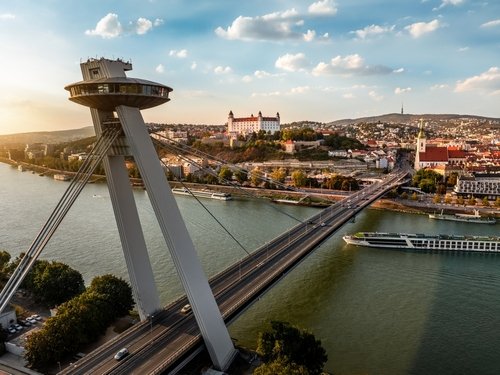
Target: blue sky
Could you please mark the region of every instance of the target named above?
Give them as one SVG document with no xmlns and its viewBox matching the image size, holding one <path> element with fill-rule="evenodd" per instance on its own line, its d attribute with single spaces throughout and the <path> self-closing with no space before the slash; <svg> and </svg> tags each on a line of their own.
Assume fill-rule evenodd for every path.
<svg viewBox="0 0 500 375">
<path fill-rule="evenodd" d="M 325 122 L 340 119 L 399 112 L 403 102 L 406 113 L 456 113 L 500 117 L 500 2 L 467 0 L 352 0 L 288 1 L 284 0 L 218 1 L 155 0 L 140 1 L 0 0 L 0 85 L 0 134 L 34 131 L 71 129 L 91 125 L 88 109 L 69 102 L 63 86 L 81 80 L 79 62 L 90 57 L 122 58 L 132 61 L 134 69 L 128 75 L 166 84 L 174 89 L 169 104 L 142 112 L 146 121 L 168 123 L 224 124 L 231 109 L 237 117 L 255 114 L 260 110 L 265 116 L 280 112 L 282 122 L 309 120 Z"/>
</svg>

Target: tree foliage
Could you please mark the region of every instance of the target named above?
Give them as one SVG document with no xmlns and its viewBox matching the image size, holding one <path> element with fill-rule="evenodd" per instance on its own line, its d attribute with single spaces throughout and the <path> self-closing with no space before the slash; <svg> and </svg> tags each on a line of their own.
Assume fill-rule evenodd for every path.
<svg viewBox="0 0 500 375">
<path fill-rule="evenodd" d="M 425 192 L 430 193 L 436 192 L 438 184 L 443 180 L 443 176 L 436 172 L 432 170 L 426 169 L 419 169 L 413 177 L 412 185 L 419 188 Z M 445 185 L 440 189 L 440 193 L 442 194 L 446 192 L 446 187 Z M 444 192 L 442 191 L 444 187 Z"/>
<path fill-rule="evenodd" d="M 25 358 L 32 367 L 43 371 L 55 363 L 62 360 L 67 356 L 75 353 L 84 345 L 94 341 L 100 335 L 104 333 L 109 324 L 117 318 L 126 314 L 133 306 L 132 292 L 130 286 L 123 280 L 111 275 L 105 275 L 95 278 L 85 292 L 59 306 L 57 315 L 48 319 L 41 329 L 30 334 L 25 343 Z"/>
<path fill-rule="evenodd" d="M 302 187 L 306 185 L 306 179 L 307 177 L 303 170 L 298 169 L 293 172 L 292 173 L 291 178 L 293 182 L 294 186 L 298 187 Z"/>
<path fill-rule="evenodd" d="M 272 372 L 264 372 L 276 366 L 277 374 L 286 373 L 279 370 L 288 367 L 291 374 L 302 374 L 319 375 L 322 371 L 324 364 L 327 360 L 327 355 L 325 350 L 321 345 L 321 341 L 316 339 L 313 334 L 290 325 L 289 323 L 277 321 L 271 321 L 271 330 L 261 333 L 258 340 L 257 352 L 266 364 L 261 374 L 269 374 Z"/>
</svg>

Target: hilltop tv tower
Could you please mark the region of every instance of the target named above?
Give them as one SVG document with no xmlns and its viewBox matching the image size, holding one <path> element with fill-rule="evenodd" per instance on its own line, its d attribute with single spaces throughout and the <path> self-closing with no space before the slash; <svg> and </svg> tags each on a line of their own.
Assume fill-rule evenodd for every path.
<svg viewBox="0 0 500 375">
<path fill-rule="evenodd" d="M 103 160 L 108 186 L 133 291 L 141 319 L 145 320 L 161 307 L 133 193 L 125 164 L 125 156 L 133 156 L 144 182 L 150 200 L 172 258 L 186 293 L 206 346 L 215 366 L 224 370 L 229 366 L 235 354 L 234 347 L 198 258 L 193 244 L 174 198 L 143 119 L 140 110 L 150 108 L 167 102 L 171 88 L 151 81 L 127 77 L 125 72 L 133 69 L 131 63 L 119 59 L 111 60 L 102 58 L 88 60 L 80 64 L 84 80 L 64 87 L 70 92 L 70 100 L 90 108 L 96 135 L 101 136 L 108 127 L 121 127 L 123 134 L 112 144 Z"/>
</svg>

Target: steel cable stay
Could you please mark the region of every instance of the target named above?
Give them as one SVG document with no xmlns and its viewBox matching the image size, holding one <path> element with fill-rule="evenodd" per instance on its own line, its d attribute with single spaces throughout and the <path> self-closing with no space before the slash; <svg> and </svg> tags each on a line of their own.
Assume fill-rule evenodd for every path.
<svg viewBox="0 0 500 375">
<path fill-rule="evenodd" d="M 82 164 L 54 209 L 35 239 L 30 246 L 0 293 L 0 311 L 3 311 L 41 253 L 44 248 L 83 189 L 97 167 L 113 143 L 121 133 L 121 128 L 114 127 L 105 130 L 97 140 L 87 159 Z"/>
<path fill-rule="evenodd" d="M 226 179 L 222 178 L 223 182 L 232 187 L 237 189 L 244 195 L 248 197 L 253 198 L 261 199 L 263 198 L 246 189 L 243 189 L 240 185 Z M 181 154 L 177 154 L 177 156 L 186 161 L 194 165 L 198 168 L 220 179 L 220 176 L 210 168 L 206 168 L 202 166 L 198 163 L 192 159 L 186 156 Z M 284 211 L 279 208 L 274 204 L 270 204 L 270 207 L 274 209 L 284 215 L 302 224 L 304 221 Z M 168 149 L 168 151 L 180 151 L 173 146 L 171 149 L 172 144 L 166 144 L 159 140 L 153 138 L 153 141 L 163 149 Z M 269 203 L 268 199 L 264 200 Z"/>
<path fill-rule="evenodd" d="M 244 173 L 248 176 L 251 172 L 234 164 L 229 163 L 225 160 L 221 159 L 202 151 L 186 145 L 172 139 L 166 137 L 154 132 L 152 132 L 155 136 L 161 138 L 177 149 L 181 153 L 187 152 L 200 157 L 208 158 L 215 161 L 220 165 L 230 165 L 232 168 Z M 293 186 L 287 185 L 279 181 L 267 177 L 261 172 L 259 177 L 264 181 L 271 183 L 285 190 L 289 190 L 307 195 L 311 194 L 304 191 Z"/>
</svg>

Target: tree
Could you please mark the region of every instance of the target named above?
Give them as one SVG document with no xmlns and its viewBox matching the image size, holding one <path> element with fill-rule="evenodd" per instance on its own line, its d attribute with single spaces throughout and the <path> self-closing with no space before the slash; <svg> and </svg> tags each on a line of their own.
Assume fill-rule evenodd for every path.
<svg viewBox="0 0 500 375">
<path fill-rule="evenodd" d="M 42 272 L 38 272 L 34 277 L 33 282 L 33 287 L 32 292 L 41 299 L 41 301 L 50 306 L 56 306 L 66 301 L 83 292 L 85 288 L 83 278 L 80 272 L 73 269 L 64 263 L 57 262 L 53 262 L 48 264 L 44 267 Z"/>
<path fill-rule="evenodd" d="M 451 204 L 452 202 L 452 197 L 448 195 L 446 196 L 445 197 L 445 203 L 447 204 Z"/>
<path fill-rule="evenodd" d="M 435 194 L 434 199 L 433 197 L 433 202 L 436 203 L 441 203 L 442 201 L 442 196 L 439 194 Z"/>
<path fill-rule="evenodd" d="M 496 208 L 497 207 L 500 207 L 500 197 L 497 197 L 494 204 Z"/>
<path fill-rule="evenodd" d="M 233 174 L 232 170 L 228 167 L 227 166 L 223 166 L 220 170 L 218 176 L 219 174 L 219 180 L 220 178 L 221 182 L 230 181 L 232 180 Z"/>
<path fill-rule="evenodd" d="M 415 201 L 418 200 L 418 196 L 416 192 L 415 192 L 411 195 L 411 199 Z"/>
<path fill-rule="evenodd" d="M 320 374 L 327 359 L 327 355 L 325 350 L 321 345 L 321 341 L 316 339 L 313 334 L 290 325 L 289 323 L 277 321 L 271 321 L 271 331 L 266 331 L 260 334 L 258 339 L 257 352 L 268 365 L 274 362 L 277 364 L 288 365 L 298 370 L 301 366 L 309 371 L 305 374 L 318 375 Z M 298 374 L 304 374 L 303 372 L 295 372 Z"/>
<path fill-rule="evenodd" d="M 489 207 L 490 205 L 489 201 L 487 197 L 484 197 L 482 201 L 482 205 L 486 207 Z"/>
<path fill-rule="evenodd" d="M 255 369 L 252 375 L 308 375 L 311 373 L 303 366 L 297 365 L 294 363 L 290 363 L 283 359 L 279 359 L 277 360 L 263 364 Z"/>
<path fill-rule="evenodd" d="M 476 198 L 474 198 L 473 196 L 469 198 L 467 202 L 468 205 L 474 205 L 472 206 L 476 205 L 477 201 L 476 203 Z"/>
<path fill-rule="evenodd" d="M 401 198 L 404 199 L 408 199 L 408 193 L 406 192 L 404 192 L 401 194 Z"/>
<path fill-rule="evenodd" d="M 272 179 L 281 183 L 284 183 L 287 173 L 286 174 L 286 169 L 280 167 L 273 170 L 270 174 L 270 176 Z"/>
<path fill-rule="evenodd" d="M 246 172 L 242 170 L 236 170 L 238 171 L 234 172 L 234 175 L 237 181 L 241 184 L 249 179 Z"/>
<path fill-rule="evenodd" d="M 131 287 L 122 279 L 112 275 L 108 274 L 102 276 L 96 277 L 93 279 L 89 288 L 95 292 L 105 295 L 110 302 L 116 316 L 122 316 L 127 314 L 131 309 L 134 304 Z"/>
<path fill-rule="evenodd" d="M 301 170 L 300 169 L 294 171 L 291 176 L 293 182 L 295 187 L 301 187 L 305 186 L 306 182 L 306 177 L 305 173 Z"/>
<path fill-rule="evenodd" d="M 463 205 L 465 202 L 463 197 L 462 196 L 458 196 L 460 197 L 457 197 L 456 201 L 458 205 Z"/>
<path fill-rule="evenodd" d="M 255 186 L 258 186 L 262 181 L 262 174 L 261 170 L 257 167 L 250 172 L 250 179 L 251 183 Z"/>
</svg>

